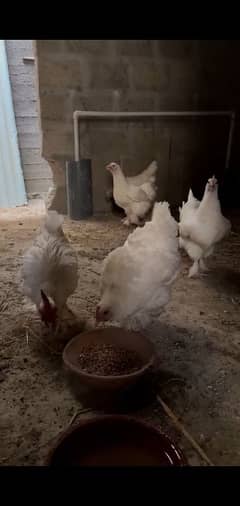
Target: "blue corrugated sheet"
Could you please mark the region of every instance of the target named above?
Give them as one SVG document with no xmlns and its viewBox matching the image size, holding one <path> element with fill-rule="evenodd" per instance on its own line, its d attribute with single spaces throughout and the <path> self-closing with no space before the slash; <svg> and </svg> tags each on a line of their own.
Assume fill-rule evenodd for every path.
<svg viewBox="0 0 240 506">
<path fill-rule="evenodd" d="M 10 82 L 8 68 L 5 44 L 4 40 L 0 40 L 0 208 L 16 207 L 27 203 L 24 181 L 18 144 L 17 134 Z"/>
</svg>

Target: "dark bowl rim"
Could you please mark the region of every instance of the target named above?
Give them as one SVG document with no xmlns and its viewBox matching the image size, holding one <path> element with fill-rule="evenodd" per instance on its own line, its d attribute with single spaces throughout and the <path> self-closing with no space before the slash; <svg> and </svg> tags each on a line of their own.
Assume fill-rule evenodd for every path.
<svg viewBox="0 0 240 506">
<path fill-rule="evenodd" d="M 64 430 L 55 438 L 53 443 L 48 452 L 46 457 L 44 461 L 44 466 L 50 467 L 54 455 L 59 446 L 72 434 L 80 429 L 85 426 L 97 424 L 103 422 L 107 420 L 111 420 L 114 422 L 128 422 L 136 424 L 160 437 L 166 441 L 178 454 L 180 458 L 179 461 L 179 465 L 174 465 L 171 467 L 184 467 L 189 466 L 186 457 L 181 449 L 170 439 L 171 438 L 159 429 L 159 428 L 144 420 L 141 420 L 133 416 L 126 415 L 112 414 L 107 414 L 105 415 L 97 415 L 81 420 L 76 424 Z"/>
<path fill-rule="evenodd" d="M 149 344 L 152 349 L 152 356 L 144 366 L 131 373 L 120 375 L 100 375 L 88 373 L 81 368 L 77 367 L 68 360 L 67 355 L 68 348 L 70 348 L 73 342 L 78 340 L 81 336 L 89 334 L 93 331 L 89 330 L 84 332 L 80 333 L 72 338 L 67 344 L 64 349 L 62 354 L 62 358 L 65 365 L 73 372 L 80 376 L 83 376 L 88 379 L 100 380 L 108 381 L 119 380 L 132 379 L 141 375 L 153 365 L 155 361 L 157 355 L 153 344 L 146 336 L 139 332 L 131 331 L 137 334 L 141 335 L 142 338 Z M 112 327 L 117 329 L 125 330 L 120 327 Z M 103 330 L 106 328 L 102 327 L 98 330 Z M 106 327 L 107 329 L 111 327 Z"/>
</svg>

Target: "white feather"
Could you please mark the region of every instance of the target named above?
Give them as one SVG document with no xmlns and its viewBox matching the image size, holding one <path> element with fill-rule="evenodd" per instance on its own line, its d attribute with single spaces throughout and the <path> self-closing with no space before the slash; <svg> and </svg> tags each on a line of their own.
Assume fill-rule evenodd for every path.
<svg viewBox="0 0 240 506">
<path fill-rule="evenodd" d="M 199 262 L 212 254 L 215 245 L 224 238 L 231 228 L 231 223 L 222 214 L 218 194 L 217 182 L 214 177 L 207 182 L 203 198 L 201 202 L 195 199 L 191 190 L 189 191 L 188 200 L 182 207 L 180 211 L 180 217 L 179 230 L 180 236 L 179 243 L 180 247 L 184 248 L 194 263 L 193 267 L 189 271 L 190 276 L 197 274 L 199 269 Z"/>
<path fill-rule="evenodd" d="M 62 230 L 63 217 L 59 215 L 56 211 L 49 211 L 44 224 L 40 233 L 36 238 L 33 244 L 24 255 L 21 272 L 23 293 L 27 296 L 39 307 L 41 300 L 40 290 L 42 289 L 48 297 L 54 300 L 57 307 L 61 310 L 66 303 L 67 299 L 77 287 L 78 277 L 78 267 L 76 254 L 70 245 Z"/>
<path fill-rule="evenodd" d="M 138 175 L 138 176 L 126 178 L 120 166 L 116 164 L 109 164 L 114 166 L 114 170 L 112 171 L 113 179 L 113 196 L 115 201 L 118 206 L 124 209 L 127 218 L 126 223 L 139 225 L 141 219 L 143 219 L 150 210 L 156 197 L 155 176 L 157 168 L 157 162 L 152 162 L 143 173 Z"/>
<path fill-rule="evenodd" d="M 144 171 L 143 171 L 139 174 L 135 176 L 130 176 L 126 177 L 127 182 L 131 184 L 131 185 L 140 186 L 145 183 L 149 182 L 153 184 L 156 182 L 156 173 L 158 169 L 158 166 L 156 161 L 152 161 Z"/>
<path fill-rule="evenodd" d="M 180 266 L 180 256 L 178 251 L 177 224 L 170 214 L 168 202 L 155 204 L 151 221 L 147 223 L 141 228 L 137 228 L 128 238 L 122 247 L 116 249 L 108 255 L 104 262 L 101 286 L 101 298 L 99 306 L 101 311 L 110 310 L 111 319 L 119 322 L 128 327 L 136 326 L 144 327 L 153 318 L 159 315 L 163 306 L 170 300 L 171 285 L 176 277 Z"/>
</svg>

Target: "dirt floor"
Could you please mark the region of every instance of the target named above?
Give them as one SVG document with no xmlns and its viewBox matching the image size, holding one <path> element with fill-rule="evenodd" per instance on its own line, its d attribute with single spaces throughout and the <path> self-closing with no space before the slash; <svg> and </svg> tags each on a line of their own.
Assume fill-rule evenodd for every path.
<svg viewBox="0 0 240 506">
<path fill-rule="evenodd" d="M 212 271 L 205 277 L 198 279 L 187 279 L 187 271 L 190 263 L 187 257 L 183 256 L 182 270 L 173 289 L 172 299 L 162 316 L 147 332 L 158 349 L 162 379 L 159 390 L 161 396 L 215 465 L 240 465 L 240 317 L 239 313 L 240 297 L 240 268 L 239 259 L 240 237 L 240 216 L 235 213 L 232 217 L 234 234 L 220 245 L 209 262 Z M 0 342 L 0 465 L 42 465 L 53 439 L 71 423 L 81 406 L 68 387 L 63 371 L 60 355 L 55 355 L 39 341 L 39 324 L 34 307 L 19 293 L 19 282 L 16 276 L 21 263 L 22 253 L 31 242 L 43 217 L 45 206 L 38 201 L 33 201 L 30 206 L 0 212 Z M 78 252 L 80 272 L 78 289 L 69 301 L 70 308 L 82 319 L 93 317 L 98 296 L 99 276 L 102 261 L 108 252 L 122 243 L 129 232 L 122 226 L 118 217 L 103 217 L 82 222 L 72 222 L 66 219 L 64 227 L 67 236 Z M 206 465 L 183 435 L 178 432 L 173 423 L 156 401 L 137 412 L 137 416 L 143 417 L 160 427 L 177 441 L 184 450 L 191 465 Z M 77 418 L 93 415 L 83 411 Z"/>
</svg>

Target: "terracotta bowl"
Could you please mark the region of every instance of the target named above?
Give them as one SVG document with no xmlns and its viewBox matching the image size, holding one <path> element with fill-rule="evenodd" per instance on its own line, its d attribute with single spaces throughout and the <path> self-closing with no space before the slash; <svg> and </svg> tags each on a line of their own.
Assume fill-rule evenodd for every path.
<svg viewBox="0 0 240 506">
<path fill-rule="evenodd" d="M 186 460 L 181 451 L 164 435 L 159 430 L 148 424 L 135 418 L 119 415 L 109 415 L 88 419 L 62 434 L 49 454 L 46 463 L 47 466 L 62 466 L 101 467 L 105 466 L 109 467 L 124 466 L 183 466 L 187 465 Z"/>
<path fill-rule="evenodd" d="M 65 348 L 63 354 L 63 360 L 66 368 L 75 378 L 79 384 L 95 391 L 115 392 L 136 384 L 137 381 L 144 376 L 154 363 L 155 355 L 154 348 L 151 342 L 144 336 L 137 332 L 132 332 L 116 327 L 109 327 L 107 328 L 101 328 L 80 334 L 72 339 Z M 104 376 L 88 373 L 81 369 L 78 363 L 78 359 L 82 346 L 89 343 L 93 344 L 98 342 L 110 344 L 109 343 L 115 344 L 129 350 L 133 350 L 138 354 L 142 364 L 138 370 L 129 374 Z"/>
</svg>

